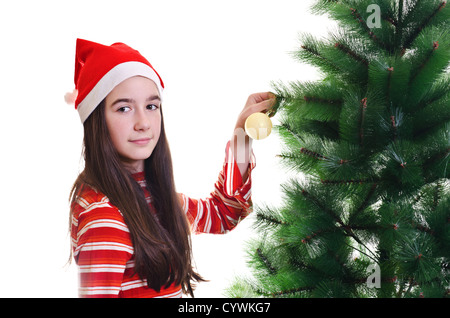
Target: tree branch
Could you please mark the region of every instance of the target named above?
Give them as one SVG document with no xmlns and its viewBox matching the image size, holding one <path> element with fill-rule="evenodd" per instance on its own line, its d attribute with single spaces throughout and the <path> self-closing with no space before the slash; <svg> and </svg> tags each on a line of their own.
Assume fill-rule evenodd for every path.
<svg viewBox="0 0 450 318">
<path fill-rule="evenodd" d="M 359 135 L 360 139 L 360 145 L 363 146 L 364 136 L 364 131 L 363 126 L 365 117 L 365 113 L 367 108 L 367 96 L 360 101 L 360 117 L 359 121 L 360 131 Z"/>
<path fill-rule="evenodd" d="M 260 259 L 265 265 L 267 267 L 271 274 L 276 274 L 277 272 L 277 270 L 271 263 L 263 253 L 261 249 L 259 248 L 257 248 L 257 254 Z"/>
<path fill-rule="evenodd" d="M 411 45 L 414 41 L 419 35 L 422 30 L 426 27 L 439 11 L 443 9 L 446 5 L 446 1 L 442 1 L 439 5 L 431 14 L 431 15 L 426 18 L 414 31 L 410 33 L 409 37 L 404 41 L 402 52 L 406 51 L 406 49 L 410 48 Z"/>
<path fill-rule="evenodd" d="M 338 42 L 336 44 L 335 42 L 335 47 L 339 49 L 341 51 L 345 53 L 350 56 L 358 62 L 363 64 L 368 67 L 369 63 L 364 57 L 362 57 L 352 50 L 344 45 Z"/>
</svg>

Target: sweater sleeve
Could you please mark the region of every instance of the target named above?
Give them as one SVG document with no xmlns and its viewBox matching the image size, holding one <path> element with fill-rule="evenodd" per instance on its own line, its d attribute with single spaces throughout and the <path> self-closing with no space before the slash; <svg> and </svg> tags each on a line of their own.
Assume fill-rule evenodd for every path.
<svg viewBox="0 0 450 318">
<path fill-rule="evenodd" d="M 196 199 L 190 198 L 184 194 L 180 194 L 184 210 L 191 225 L 192 232 L 197 233 L 225 233 L 231 230 L 244 218 L 252 211 L 253 204 L 251 198 L 251 172 L 255 166 L 255 158 L 252 152 L 248 170 L 248 179 L 243 182 L 239 169 L 228 142 L 226 148 L 225 162 L 212 191 L 209 197 L 202 199 Z"/>
<path fill-rule="evenodd" d="M 72 237 L 73 242 L 74 258 L 79 268 L 79 282 L 80 280 L 79 293 L 79 297 L 118 297 L 121 290 L 121 286 L 127 263 L 133 255 L 133 249 L 129 231 L 120 212 L 106 201 L 93 203 L 85 207 L 79 206 L 74 208 L 75 215 L 72 219 L 72 227 L 76 228 L 76 235 Z M 76 213 L 77 208 L 80 213 Z"/>
</svg>

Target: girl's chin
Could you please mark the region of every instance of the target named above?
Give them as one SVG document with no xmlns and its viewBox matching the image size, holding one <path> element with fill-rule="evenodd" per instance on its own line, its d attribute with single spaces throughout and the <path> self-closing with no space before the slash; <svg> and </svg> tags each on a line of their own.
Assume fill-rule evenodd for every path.
<svg viewBox="0 0 450 318">
<path fill-rule="evenodd" d="M 142 171 L 143 171 L 144 163 L 145 160 L 150 157 L 151 153 L 146 153 L 148 154 L 143 154 L 139 156 L 131 156 L 133 157 L 127 156 L 128 157 L 121 156 L 121 161 L 128 170 L 137 172 Z"/>
</svg>

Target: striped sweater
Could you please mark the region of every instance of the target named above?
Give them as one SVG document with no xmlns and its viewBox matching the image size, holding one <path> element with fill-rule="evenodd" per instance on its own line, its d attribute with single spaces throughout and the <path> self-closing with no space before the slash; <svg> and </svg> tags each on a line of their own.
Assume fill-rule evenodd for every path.
<svg viewBox="0 0 450 318">
<path fill-rule="evenodd" d="M 181 287 L 173 285 L 158 292 L 147 287 L 147 283 L 134 273 L 134 251 L 128 228 L 120 211 L 110 203 L 107 197 L 91 188 L 86 188 L 78 197 L 76 202 L 72 206 L 71 235 L 73 254 L 79 270 L 79 297 L 181 297 Z M 183 209 L 189 221 L 193 233 L 225 233 L 235 227 L 239 221 L 248 215 L 252 210 L 251 191 L 251 170 L 256 166 L 253 154 L 250 161 L 248 177 L 244 184 L 228 143 L 226 150 L 226 156 L 224 164 L 214 188 L 209 197 L 202 199 L 196 199 L 190 198 L 183 194 L 179 194 Z M 143 189 L 150 205 L 151 199 L 150 194 L 146 188 L 144 173 L 138 173 L 133 176 Z"/>
</svg>

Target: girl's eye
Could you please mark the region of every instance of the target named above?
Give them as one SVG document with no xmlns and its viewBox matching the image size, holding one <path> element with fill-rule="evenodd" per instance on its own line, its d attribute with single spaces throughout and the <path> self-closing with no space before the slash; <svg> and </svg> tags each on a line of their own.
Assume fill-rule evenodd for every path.
<svg viewBox="0 0 450 318">
<path fill-rule="evenodd" d="M 149 104 L 148 106 L 147 104 L 147 109 L 151 110 L 155 110 L 158 109 L 158 106 L 154 104 Z"/>
<path fill-rule="evenodd" d="M 124 107 L 120 107 L 118 110 L 118 112 L 120 112 L 124 113 L 129 111 L 130 109 L 130 107 L 128 106 L 122 106 Z"/>
</svg>

